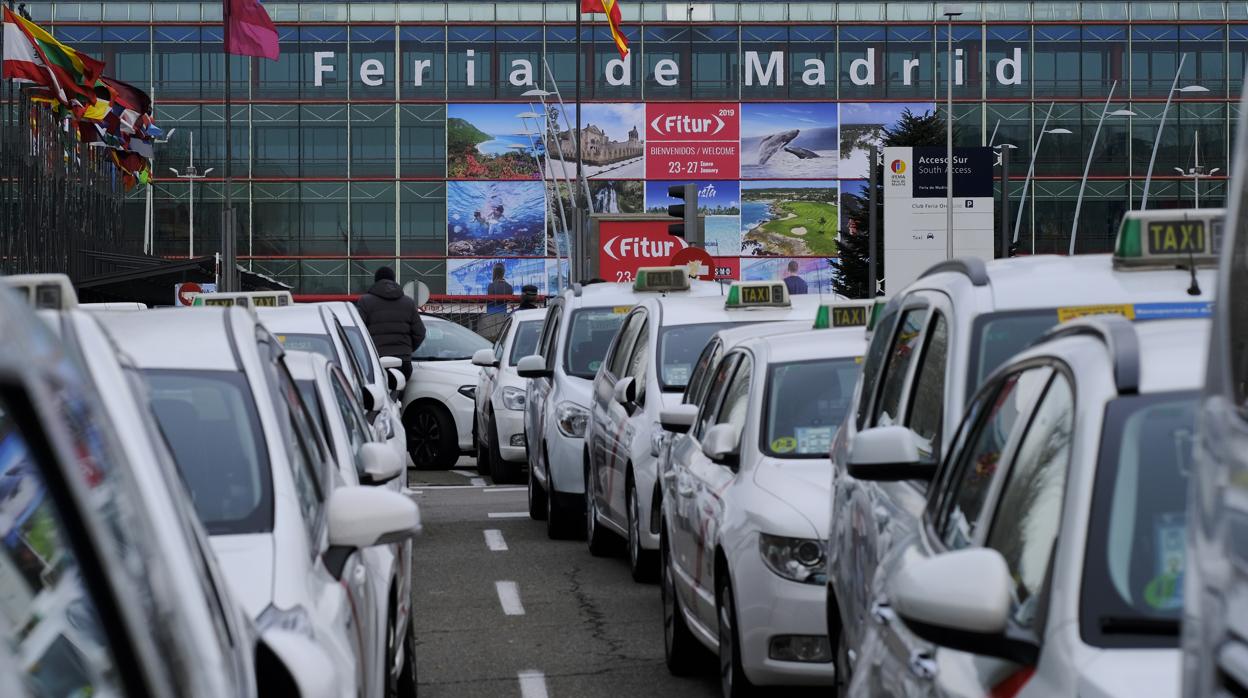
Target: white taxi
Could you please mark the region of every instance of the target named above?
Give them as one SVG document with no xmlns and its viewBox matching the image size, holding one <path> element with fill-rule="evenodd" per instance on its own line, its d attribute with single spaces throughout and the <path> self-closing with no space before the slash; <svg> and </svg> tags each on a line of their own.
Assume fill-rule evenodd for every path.
<svg viewBox="0 0 1248 698">
<path fill-rule="evenodd" d="M 526 381 L 516 373 L 516 364 L 522 357 L 532 355 L 536 349 L 546 311 L 542 309 L 516 310 L 509 315 L 492 348 L 479 350 L 473 355 L 472 363 L 480 368 L 475 395 L 475 418 L 474 429 L 478 473 L 491 477 L 495 483 L 521 482 L 526 458 L 524 430 L 524 416 Z"/>
<path fill-rule="evenodd" d="M 662 449 L 663 430 L 658 423 L 663 408 L 678 405 L 701 352 L 714 333 L 731 325 L 800 319 L 813 323 L 820 297 L 804 295 L 791 298 L 784 284 L 777 282 L 735 282 L 723 296 L 693 298 L 676 295 L 643 299 L 631 310 L 611 342 L 593 382 L 589 423 L 581 459 L 586 486 L 585 519 L 587 540 L 592 554 L 608 554 L 615 536 L 625 538 L 633 578 L 643 582 L 656 577 L 659 542 L 657 461 Z"/>
<path fill-rule="evenodd" d="M 1172 320 L 1141 324 L 1107 315 L 1061 325 L 996 370 L 973 396 L 931 488 L 921 525 L 907 534 L 881 563 L 871 634 L 856 663 L 849 694 L 880 696 L 1157 696 L 1178 694 L 1188 482 L 1209 330 L 1209 320 Z M 896 461 L 917 461 L 917 450 L 902 454 L 888 446 L 862 457 L 888 469 Z"/>
<path fill-rule="evenodd" d="M 664 473 L 661 538 L 665 645 L 668 667 L 676 675 L 690 671 L 699 644 L 718 652 L 723 696 L 740 696 L 756 685 L 832 685 L 835 673 L 823 615 L 824 545 L 827 537 L 829 466 L 827 454 L 834 430 L 847 410 L 865 344 L 862 328 L 778 333 L 741 340 L 725 353 L 711 375 L 693 420 L 672 444 L 671 469 Z"/>
<path fill-rule="evenodd" d="M 931 480 L 948 446 L 967 400 L 990 372 L 1056 324 L 1093 314 L 1119 313 L 1138 321 L 1210 317 L 1216 282 L 1215 259 L 1205 251 L 1178 248 L 1179 232 L 1213 212 L 1173 210 L 1126 215 L 1114 254 L 1033 257 L 991 261 L 961 259 L 939 263 L 889 301 L 875 325 L 856 392 L 856 406 L 846 418 L 833 443 L 832 522 L 828 553 L 828 625 L 844 679 L 849 679 L 872 620 L 880 614 L 878 565 L 893 545 L 918 527 Z M 901 453 L 917 447 L 920 461 L 860 471 L 858 451 L 880 453 L 889 443 Z"/>
<path fill-rule="evenodd" d="M 547 301 L 547 311 L 535 354 L 521 358 L 516 367 L 519 377 L 530 379 L 526 392 L 524 429 L 529 470 L 529 513 L 534 520 L 546 520 L 548 536 L 555 538 L 577 535 L 582 529 L 581 518 L 584 507 L 584 438 L 589 419 L 591 383 L 623 318 L 640 297 L 663 294 L 686 295 L 721 295 L 718 283 L 690 280 L 684 267 L 640 268 L 633 284 L 606 283 L 578 284 Z"/>
</svg>

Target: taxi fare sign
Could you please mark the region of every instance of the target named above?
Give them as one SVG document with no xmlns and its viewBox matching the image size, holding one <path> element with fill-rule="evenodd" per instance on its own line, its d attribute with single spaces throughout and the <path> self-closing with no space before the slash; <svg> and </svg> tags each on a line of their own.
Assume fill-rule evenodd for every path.
<svg viewBox="0 0 1248 698">
<path fill-rule="evenodd" d="M 1168 220 L 1148 222 L 1146 239 L 1149 254 L 1192 254 L 1205 253 L 1208 248 L 1205 220 Z"/>
<path fill-rule="evenodd" d="M 763 305 L 772 303 L 772 290 L 771 286 L 743 286 L 741 289 L 741 297 L 742 305 Z"/>
</svg>

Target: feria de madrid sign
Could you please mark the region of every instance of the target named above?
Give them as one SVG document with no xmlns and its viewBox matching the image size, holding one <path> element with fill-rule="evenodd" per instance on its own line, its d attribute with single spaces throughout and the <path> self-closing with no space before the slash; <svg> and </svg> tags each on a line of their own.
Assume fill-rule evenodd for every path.
<svg viewBox="0 0 1248 698">
<path fill-rule="evenodd" d="M 784 86 L 789 79 L 811 87 L 828 86 L 829 66 L 821 58 L 805 58 L 800 65 L 790 66 L 786 51 L 775 50 L 770 52 L 746 51 L 742 54 L 743 85 L 748 86 Z M 874 48 L 867 48 L 864 56 L 847 59 L 846 71 L 850 82 L 855 86 L 868 87 L 877 85 L 882 73 L 882 55 Z M 1003 86 L 1022 85 L 1024 77 L 1022 48 L 1014 48 L 1004 56 L 986 66 L 988 77 Z M 314 86 L 323 86 L 327 79 L 344 79 L 340 71 L 348 70 L 336 51 L 315 51 L 311 57 L 313 64 L 312 77 Z M 505 68 L 508 82 L 515 87 L 533 86 L 541 70 L 530 59 L 516 58 Z M 632 53 L 627 58 L 607 60 L 603 68 L 603 77 L 609 86 L 629 86 L 633 84 Z M 385 64 L 376 58 L 361 61 L 353 78 L 368 86 L 380 86 L 395 77 L 387 74 Z M 651 73 L 644 77 L 660 86 L 670 87 L 679 85 L 682 67 L 674 60 L 665 58 L 655 62 Z M 416 58 L 402 78 L 415 87 L 423 87 L 426 81 L 435 79 L 432 59 Z M 464 53 L 464 73 L 461 77 L 467 86 L 475 86 L 482 75 L 475 49 L 465 49 Z M 898 79 L 902 85 L 913 85 L 923 71 L 923 58 L 905 58 Z M 955 84 L 964 84 L 968 70 L 962 49 L 955 49 Z M 831 80 L 835 83 L 837 67 L 833 64 Z M 789 75 L 791 70 L 801 69 L 800 75 Z"/>
</svg>

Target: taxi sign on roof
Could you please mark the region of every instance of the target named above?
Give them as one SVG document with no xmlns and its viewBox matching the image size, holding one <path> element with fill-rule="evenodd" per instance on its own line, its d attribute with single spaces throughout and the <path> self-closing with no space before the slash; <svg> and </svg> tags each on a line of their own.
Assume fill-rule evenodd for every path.
<svg viewBox="0 0 1248 698">
<path fill-rule="evenodd" d="M 817 312 L 813 328 L 820 329 L 851 327 L 866 327 L 873 304 L 870 300 L 854 303 L 825 304 L 820 306 Z"/>
<path fill-rule="evenodd" d="M 1221 240 L 1225 209 L 1182 209 L 1178 210 L 1132 211 L 1125 213 L 1119 232 L 1114 255 L 1115 268 L 1131 267 L 1184 265 L 1216 266 Z"/>
<path fill-rule="evenodd" d="M 762 281 L 764 282 L 735 282 L 729 289 L 725 304 L 725 308 L 778 307 L 789 307 L 791 304 L 787 288 L 784 283 Z"/>
<path fill-rule="evenodd" d="M 231 306 L 254 307 L 281 307 L 293 305 L 293 295 L 288 291 L 275 291 L 197 294 L 192 301 L 192 306 Z"/>
<path fill-rule="evenodd" d="M 638 269 L 633 288 L 635 292 L 660 292 L 683 291 L 689 290 L 690 286 L 687 271 L 684 267 L 645 267 Z"/>
</svg>

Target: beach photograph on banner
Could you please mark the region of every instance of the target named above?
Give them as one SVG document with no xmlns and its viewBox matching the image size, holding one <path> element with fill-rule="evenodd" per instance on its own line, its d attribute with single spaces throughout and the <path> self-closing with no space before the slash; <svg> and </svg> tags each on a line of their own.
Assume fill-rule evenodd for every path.
<svg viewBox="0 0 1248 698">
<path fill-rule="evenodd" d="M 882 146 L 885 131 L 894 129 L 907 110 L 916 116 L 935 111 L 934 103 L 928 102 L 910 103 L 840 103 L 840 164 L 839 177 L 843 179 L 869 178 L 868 160 L 870 148 L 874 146 Z"/>
<path fill-rule="evenodd" d="M 473 104 L 447 104 L 447 177 L 453 179 L 527 180 L 538 178 L 538 160 L 542 158 L 540 137 L 534 125 L 537 120 L 520 118 L 529 109 L 523 104 Z"/>
<path fill-rule="evenodd" d="M 839 218 L 839 184 L 834 181 L 799 181 L 762 181 L 741 183 L 741 254 L 758 256 L 777 255 L 799 256 L 808 255 L 836 256 Z"/>
<path fill-rule="evenodd" d="M 464 258 L 447 260 L 446 294 L 451 295 L 486 295 L 488 287 L 492 280 L 494 269 L 497 264 L 502 264 L 504 271 L 503 279 L 512 286 L 517 296 L 523 286 L 529 284 L 535 285 L 545 293 L 551 293 L 550 279 L 554 277 L 553 264 L 549 270 L 547 262 L 554 261 L 541 258 Z"/>
<path fill-rule="evenodd" d="M 581 108 L 582 146 L 582 165 L 585 176 L 590 179 L 639 179 L 644 177 L 645 105 L 638 103 L 621 103 L 599 104 L 582 103 Z M 551 157 L 547 175 L 575 181 L 576 145 L 572 132 L 575 128 L 576 115 L 575 106 L 568 106 L 567 113 L 572 129 L 559 118 L 556 142 L 548 140 Z"/>
<path fill-rule="evenodd" d="M 747 103 L 741 105 L 741 179 L 830 179 L 838 177 L 838 105 L 834 103 Z"/>
<path fill-rule="evenodd" d="M 806 284 L 807 294 L 825 294 L 830 295 L 834 293 L 833 284 L 835 273 L 832 263 L 834 259 L 818 257 L 795 258 L 779 257 L 741 257 L 740 262 L 740 281 L 765 281 L 782 280 L 787 276 L 794 275 L 800 277 Z"/>
<path fill-rule="evenodd" d="M 452 181 L 447 183 L 447 254 L 454 257 L 507 256 L 541 256 L 547 254 L 545 226 L 546 200 L 542 182 Z"/>
<path fill-rule="evenodd" d="M 705 180 L 693 182 L 698 186 L 699 214 L 702 218 L 705 248 L 710 254 L 718 256 L 734 256 L 740 254 L 741 244 L 740 217 L 740 186 L 737 180 Z M 668 205 L 681 203 L 669 195 L 669 186 L 685 183 L 680 181 L 649 181 L 645 183 L 646 197 L 646 212 L 666 214 Z"/>
</svg>

